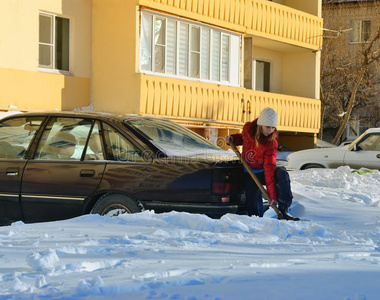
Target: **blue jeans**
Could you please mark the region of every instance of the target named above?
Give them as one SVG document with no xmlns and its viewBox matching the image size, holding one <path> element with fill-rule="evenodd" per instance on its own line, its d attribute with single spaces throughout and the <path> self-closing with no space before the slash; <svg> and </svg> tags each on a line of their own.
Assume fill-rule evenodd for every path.
<svg viewBox="0 0 380 300">
<path fill-rule="evenodd" d="M 261 191 L 252 178 L 249 173 L 245 173 L 245 189 L 247 205 L 247 211 L 249 216 L 255 215 L 256 216 L 262 217 L 264 213 L 262 194 Z M 290 178 L 288 173 L 285 169 L 280 167 L 275 169 L 276 187 L 278 195 L 278 205 L 280 210 L 287 210 L 290 206 L 292 202 L 293 196 L 291 190 L 290 182 Z M 264 172 L 260 172 L 255 174 L 261 183 L 264 185 L 266 184 Z"/>
</svg>

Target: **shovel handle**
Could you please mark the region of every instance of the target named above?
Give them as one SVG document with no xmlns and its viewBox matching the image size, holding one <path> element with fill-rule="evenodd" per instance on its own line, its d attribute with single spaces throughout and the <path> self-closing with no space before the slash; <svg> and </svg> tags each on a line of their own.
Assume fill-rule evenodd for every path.
<svg viewBox="0 0 380 300">
<path fill-rule="evenodd" d="M 264 196 L 268 201 L 270 203 L 272 202 L 271 198 L 266 190 L 257 177 L 253 172 L 251 168 L 244 158 L 242 156 L 240 152 L 236 147 L 233 141 L 230 141 L 230 145 L 233 150 L 240 160 L 254 181 L 261 191 Z M 279 210 L 276 205 L 272 204 L 273 205 L 270 205 L 276 213 L 278 217 L 278 219 L 280 219 L 284 218 L 282 214 Z"/>
</svg>

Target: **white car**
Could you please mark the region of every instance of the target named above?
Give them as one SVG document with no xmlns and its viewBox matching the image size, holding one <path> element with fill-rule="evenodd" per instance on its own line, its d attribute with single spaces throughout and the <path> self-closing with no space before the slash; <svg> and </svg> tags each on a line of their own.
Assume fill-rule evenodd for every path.
<svg viewBox="0 0 380 300">
<path fill-rule="evenodd" d="M 347 165 L 353 169 L 366 168 L 380 170 L 380 128 L 371 128 L 364 132 L 363 134 L 350 144 L 345 146 L 332 148 L 324 148 L 304 150 L 298 151 L 291 154 L 287 157 L 288 164 L 286 166 L 288 170 L 301 170 L 313 168 L 335 168 Z"/>
</svg>

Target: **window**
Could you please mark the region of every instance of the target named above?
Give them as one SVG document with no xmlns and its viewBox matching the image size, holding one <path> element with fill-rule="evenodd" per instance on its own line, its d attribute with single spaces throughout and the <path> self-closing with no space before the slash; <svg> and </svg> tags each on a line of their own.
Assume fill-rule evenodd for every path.
<svg viewBox="0 0 380 300">
<path fill-rule="evenodd" d="M 269 92 L 270 90 L 270 63 L 265 61 L 258 60 L 254 60 L 253 65 L 254 70 L 253 71 L 254 76 L 253 83 L 253 89 L 258 91 L 262 91 Z"/>
<path fill-rule="evenodd" d="M 103 141 L 101 135 L 101 131 L 100 122 L 96 121 L 92 130 L 89 138 L 87 147 L 86 149 L 85 160 L 103 160 L 105 159 Z"/>
<path fill-rule="evenodd" d="M 0 124 L 0 159 L 24 159 L 28 148 L 31 142 L 43 121 L 43 118 L 37 117 L 25 118 L 21 117 L 10 120 L 5 121 Z"/>
<path fill-rule="evenodd" d="M 376 134 L 371 134 L 358 144 L 358 148 L 359 150 L 370 151 L 380 151 L 380 135 Z"/>
<path fill-rule="evenodd" d="M 91 120 L 72 118 L 59 118 L 51 118 L 43 133 L 37 149 L 37 153 L 35 159 L 39 159 L 46 160 L 50 159 L 57 160 L 81 160 L 85 142 L 89 134 L 92 124 Z"/>
<path fill-rule="evenodd" d="M 206 141 L 189 129 L 177 124 L 174 124 L 166 120 L 148 120 L 150 119 L 142 120 L 138 119 L 128 121 L 127 124 L 135 129 L 147 139 L 155 146 L 168 156 L 182 156 L 205 155 L 209 154 L 210 155 L 217 154 L 221 149 L 211 143 Z"/>
<path fill-rule="evenodd" d="M 59 17 L 52 14 L 40 13 L 39 18 L 39 67 L 41 68 L 66 71 L 69 71 L 69 59 L 70 25 L 70 19 Z"/>
<path fill-rule="evenodd" d="M 371 33 L 371 21 L 369 20 L 351 20 L 350 23 L 350 28 L 353 28 L 350 32 L 350 42 L 353 43 L 363 43 L 369 40 Z"/>
<path fill-rule="evenodd" d="M 164 74 L 170 76 L 196 79 L 239 86 L 240 80 L 240 35 L 196 23 L 189 21 L 144 10 L 141 14 L 141 34 L 140 57 L 140 70 L 144 72 L 148 72 Z"/>
<path fill-rule="evenodd" d="M 103 123 L 103 126 L 106 142 L 109 146 L 109 150 L 108 157 L 112 160 L 126 162 L 146 162 L 143 152 L 139 149 L 133 144 L 125 138 L 122 135 L 107 124 Z"/>
</svg>

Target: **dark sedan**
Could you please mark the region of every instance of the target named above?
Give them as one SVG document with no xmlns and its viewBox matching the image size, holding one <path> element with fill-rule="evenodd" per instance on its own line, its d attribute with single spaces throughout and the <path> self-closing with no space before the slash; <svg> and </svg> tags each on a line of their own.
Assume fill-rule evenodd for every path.
<svg viewBox="0 0 380 300">
<path fill-rule="evenodd" d="M 27 222 L 51 221 L 70 218 L 89 213 L 112 216 L 122 213 L 135 213 L 149 208 L 158 213 L 172 210 L 206 214 L 212 217 L 219 217 L 226 213 L 245 213 L 245 203 L 242 196 L 243 189 L 242 182 L 242 166 L 234 155 L 217 147 L 185 127 L 174 122 L 159 118 L 134 115 L 117 115 L 102 113 L 80 112 L 27 113 L 9 116 L 0 121 L 0 224 L 5 225 L 20 220 Z"/>
</svg>

